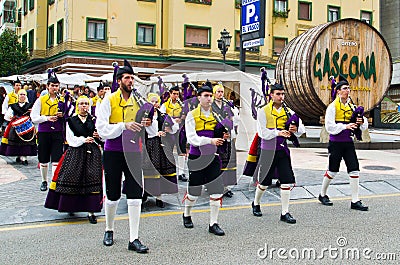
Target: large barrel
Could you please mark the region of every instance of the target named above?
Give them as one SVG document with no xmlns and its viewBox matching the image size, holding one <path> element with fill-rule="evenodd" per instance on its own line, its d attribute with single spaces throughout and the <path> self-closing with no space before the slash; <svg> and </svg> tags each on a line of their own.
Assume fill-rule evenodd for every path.
<svg viewBox="0 0 400 265">
<path fill-rule="evenodd" d="M 359 20 L 349 18 L 317 26 L 305 32 L 291 41 L 283 50 L 277 62 L 275 76 L 279 82 L 280 78 L 287 90 L 285 100 L 291 108 L 305 120 L 314 121 L 319 120 L 320 116 L 324 115 L 327 106 L 331 101 L 331 89 L 329 77 L 334 76 L 338 81 L 339 74 L 345 76 L 350 84 L 350 96 L 355 104 L 363 106 L 365 110 L 369 111 L 380 102 L 390 85 L 392 73 L 392 65 L 391 56 L 387 44 L 379 32 L 368 24 Z"/>
</svg>

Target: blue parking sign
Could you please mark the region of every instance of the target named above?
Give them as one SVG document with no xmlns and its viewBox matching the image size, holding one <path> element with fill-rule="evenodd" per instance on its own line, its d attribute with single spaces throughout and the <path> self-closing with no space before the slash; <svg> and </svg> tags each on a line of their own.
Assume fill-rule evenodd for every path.
<svg viewBox="0 0 400 265">
<path fill-rule="evenodd" d="M 258 31 L 260 27 L 260 0 L 242 0 L 242 34 L 250 33 L 251 32 Z"/>
</svg>

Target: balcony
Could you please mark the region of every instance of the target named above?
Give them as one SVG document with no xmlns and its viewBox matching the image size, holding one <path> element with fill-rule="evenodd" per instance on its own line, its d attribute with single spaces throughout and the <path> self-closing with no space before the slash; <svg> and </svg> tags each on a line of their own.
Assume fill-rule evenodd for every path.
<svg viewBox="0 0 400 265">
<path fill-rule="evenodd" d="M 16 28 L 16 24 L 14 23 L 5 23 L 1 25 L 0 30 L 0 36 L 7 28 L 13 30 L 14 32 Z"/>
</svg>

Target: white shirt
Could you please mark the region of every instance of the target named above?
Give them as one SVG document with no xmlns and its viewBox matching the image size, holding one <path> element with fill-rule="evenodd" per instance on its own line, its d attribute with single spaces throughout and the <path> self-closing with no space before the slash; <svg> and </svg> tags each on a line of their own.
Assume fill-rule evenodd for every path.
<svg viewBox="0 0 400 265">
<path fill-rule="evenodd" d="M 334 102 L 330 103 L 326 111 L 325 120 L 325 125 L 326 129 L 329 134 L 336 135 L 346 129 L 346 124 L 340 123 L 336 123 L 335 119 L 336 115 L 335 100 Z M 366 117 L 363 117 L 363 124 L 359 125 L 361 130 L 366 130 L 368 127 L 368 121 Z M 344 105 L 345 106 L 346 106 L 350 103 L 350 99 L 349 97 Z"/>
<path fill-rule="evenodd" d="M 265 140 L 270 140 L 278 136 L 279 130 L 275 128 L 276 129 L 272 129 L 266 128 L 267 121 L 265 112 L 263 108 L 260 108 L 257 113 L 257 130 L 259 137 Z M 305 133 L 305 127 L 300 118 L 299 121 L 298 131 L 293 134 L 297 137 L 298 137 Z M 279 113 L 282 111 L 284 111 L 282 107 L 281 107 L 276 111 Z M 295 113 L 292 111 L 289 112 L 293 115 Z"/>
<path fill-rule="evenodd" d="M 98 132 L 99 136 L 104 139 L 114 139 L 120 136 L 126 128 L 125 129 L 125 124 L 124 122 L 120 122 L 115 124 L 111 124 L 109 123 L 109 119 L 111 115 L 111 107 L 109 98 L 108 94 L 103 100 L 98 109 L 96 112 L 97 118 L 96 125 Z"/>
<path fill-rule="evenodd" d="M 2 114 L 6 114 L 6 113 L 8 109 L 8 104 L 9 100 L 8 93 L 4 99 L 2 106 Z"/>
<path fill-rule="evenodd" d="M 39 97 L 35 102 L 32 108 L 31 115 L 32 122 L 37 124 L 42 123 L 47 121 L 47 116 L 43 115 L 40 115 L 41 107 L 41 101 Z"/>
<path fill-rule="evenodd" d="M 86 138 L 82 136 L 78 137 L 74 135 L 67 122 L 66 129 L 66 139 L 68 143 L 69 146 L 74 147 L 78 147 L 84 144 L 86 139 Z"/>
<path fill-rule="evenodd" d="M 186 135 L 188 143 L 194 146 L 200 146 L 208 144 L 211 144 L 211 138 L 197 135 L 197 133 L 195 129 L 195 121 L 191 110 L 187 115 L 186 119 L 185 120 L 185 125 Z M 209 117 L 211 114 L 211 109 L 207 111 L 205 111 L 201 106 L 201 111 L 204 116 Z"/>
</svg>

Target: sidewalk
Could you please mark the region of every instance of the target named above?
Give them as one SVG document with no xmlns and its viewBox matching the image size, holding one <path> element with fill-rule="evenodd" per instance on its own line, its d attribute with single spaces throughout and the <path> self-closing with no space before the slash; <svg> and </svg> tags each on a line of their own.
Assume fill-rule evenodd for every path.
<svg viewBox="0 0 400 265">
<path fill-rule="evenodd" d="M 14 158 L 0 156 L 0 225 L 74 218 L 84 218 L 87 213 L 79 213 L 74 217 L 70 217 L 65 213 L 59 213 L 53 210 L 45 209 L 43 206 L 47 193 L 39 190 L 41 180 L 40 173 L 37 167 L 37 157 L 28 157 L 29 165 L 25 166 L 17 164 Z M 361 180 L 360 196 L 366 195 L 400 193 L 400 150 L 391 149 L 389 150 L 358 150 L 357 152 L 360 162 Z M 320 129 L 316 127 L 307 127 L 307 138 L 301 138 L 302 148 L 291 148 L 292 161 L 297 183 L 291 194 L 291 200 L 318 198 L 321 183 L 327 164 L 327 151 L 326 146 L 313 148 L 304 148 L 305 142 L 312 141 L 317 145 L 316 138 Z M 233 188 L 234 196 L 230 198 L 224 198 L 223 207 L 238 205 L 250 205 L 253 199 L 255 188 L 250 177 L 240 176 L 248 153 L 244 152 L 238 152 L 238 184 Z M 182 199 L 186 189 L 186 182 L 179 182 L 179 194 L 162 196 L 167 205 L 165 209 L 156 208 L 154 198 L 150 198 L 143 205 L 143 212 L 166 211 L 182 211 Z M 339 197 L 350 196 L 350 190 L 348 177 L 345 171 L 341 171 L 332 183 L 328 191 L 330 197 Z M 379 130 L 371 129 L 371 138 L 373 143 L 400 143 L 400 130 Z M 279 188 L 269 188 L 263 197 L 262 203 L 279 201 Z M 126 198 L 123 196 L 119 205 L 118 214 L 127 214 Z M 208 203 L 207 193 L 203 193 L 202 197 L 198 200 L 197 207 L 205 207 Z M 345 170 L 344 162 L 340 170 Z"/>
</svg>

